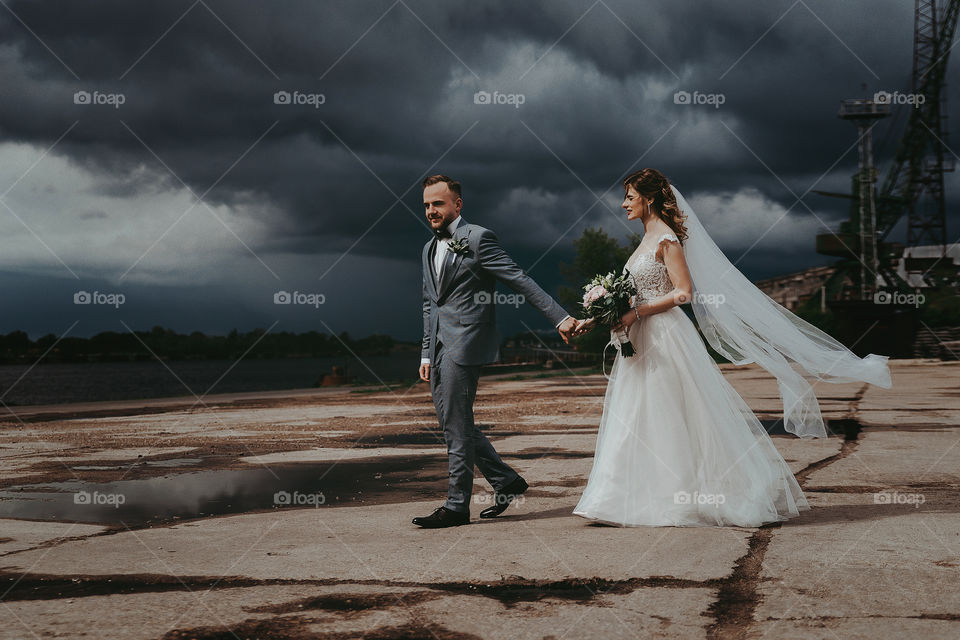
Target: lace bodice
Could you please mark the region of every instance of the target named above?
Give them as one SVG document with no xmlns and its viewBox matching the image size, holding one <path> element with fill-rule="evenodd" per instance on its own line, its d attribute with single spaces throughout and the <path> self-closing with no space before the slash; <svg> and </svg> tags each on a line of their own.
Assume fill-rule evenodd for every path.
<svg viewBox="0 0 960 640">
<path fill-rule="evenodd" d="M 678 238 L 672 233 L 665 233 L 660 235 L 657 245 L 653 249 L 634 254 L 627 262 L 625 267 L 633 277 L 636 285 L 639 298 L 645 300 L 661 296 L 672 290 L 674 286 L 670 279 L 665 265 L 656 259 L 657 252 L 664 241 L 671 241 L 679 243 Z"/>
</svg>

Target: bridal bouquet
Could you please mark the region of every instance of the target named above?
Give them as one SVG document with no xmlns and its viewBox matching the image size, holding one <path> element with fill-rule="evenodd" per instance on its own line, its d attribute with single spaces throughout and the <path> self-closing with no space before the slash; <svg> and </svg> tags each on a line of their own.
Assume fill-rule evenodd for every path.
<svg viewBox="0 0 960 640">
<path fill-rule="evenodd" d="M 587 316 L 600 324 L 612 326 L 618 325 L 622 316 L 631 306 L 632 299 L 636 292 L 634 280 L 626 271 L 619 276 L 615 277 L 613 272 L 603 275 L 598 275 L 582 288 L 586 291 L 583 296 L 582 304 Z M 623 340 L 619 340 L 621 356 L 628 357 L 634 355 L 634 348 L 623 331 Z"/>
</svg>

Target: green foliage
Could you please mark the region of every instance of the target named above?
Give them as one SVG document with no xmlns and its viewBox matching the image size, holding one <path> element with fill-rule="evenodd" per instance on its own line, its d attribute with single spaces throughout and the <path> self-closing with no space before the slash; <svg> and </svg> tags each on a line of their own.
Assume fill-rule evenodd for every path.
<svg viewBox="0 0 960 640">
<path fill-rule="evenodd" d="M 923 303 L 920 307 L 920 319 L 928 326 L 932 328 L 960 326 L 960 296 L 954 288 L 947 286 L 942 286 L 935 290 L 929 289 L 920 291 L 924 297 Z"/>
<path fill-rule="evenodd" d="M 819 296 L 815 295 L 810 298 L 799 305 L 793 312 L 797 316 L 813 325 L 831 336 L 836 335 L 839 330 L 836 317 L 834 313 L 828 309 L 825 311 L 820 311 L 820 301 Z"/>
</svg>

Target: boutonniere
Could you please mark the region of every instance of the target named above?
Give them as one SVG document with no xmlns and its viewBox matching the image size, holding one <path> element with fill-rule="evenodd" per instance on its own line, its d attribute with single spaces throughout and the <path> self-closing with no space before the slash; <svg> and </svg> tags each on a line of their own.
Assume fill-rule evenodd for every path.
<svg viewBox="0 0 960 640">
<path fill-rule="evenodd" d="M 455 254 L 462 255 L 466 255 L 468 252 L 468 243 L 466 238 L 461 238 L 454 240 L 450 240 L 447 244 L 447 249 Z"/>
</svg>

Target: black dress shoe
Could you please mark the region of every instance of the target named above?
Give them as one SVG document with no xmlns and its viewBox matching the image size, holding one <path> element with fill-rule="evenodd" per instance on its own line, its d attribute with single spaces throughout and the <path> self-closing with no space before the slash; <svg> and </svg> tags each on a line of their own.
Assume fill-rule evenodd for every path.
<svg viewBox="0 0 960 640">
<path fill-rule="evenodd" d="M 499 515 L 508 508 L 510 502 L 527 490 L 528 485 L 524 479 L 518 476 L 518 478 L 506 486 L 499 492 L 495 492 L 494 499 L 494 505 L 483 510 L 480 514 L 480 518 L 492 518 Z"/>
<path fill-rule="evenodd" d="M 434 511 L 430 516 L 413 518 L 412 523 L 424 528 L 442 528 L 469 524 L 470 520 L 469 512 L 464 513 L 453 511 L 442 506 Z"/>
</svg>

